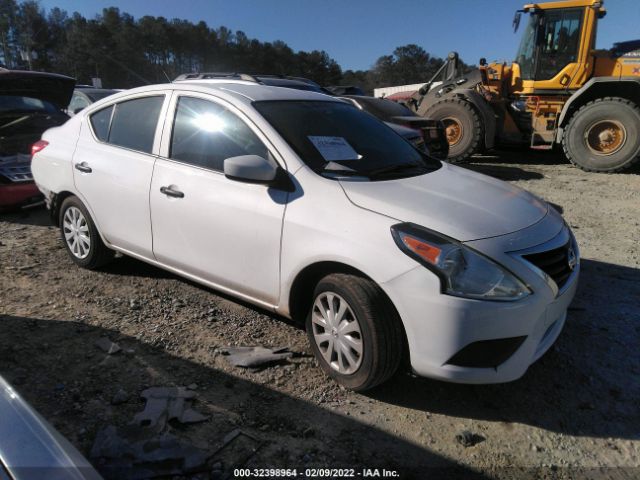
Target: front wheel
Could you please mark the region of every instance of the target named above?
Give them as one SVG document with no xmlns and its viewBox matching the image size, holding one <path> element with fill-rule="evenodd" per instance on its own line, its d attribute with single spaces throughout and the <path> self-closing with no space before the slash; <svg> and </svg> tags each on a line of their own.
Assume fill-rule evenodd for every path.
<svg viewBox="0 0 640 480">
<path fill-rule="evenodd" d="M 306 321 L 307 334 L 314 354 L 321 368 L 340 385 L 355 391 L 362 391 L 380 384 L 389 379 L 397 370 L 403 355 L 403 331 L 397 314 L 387 298 L 379 287 L 371 281 L 357 276 L 346 274 L 332 274 L 323 278 L 316 287 L 313 296 L 313 302 Z"/>
<path fill-rule="evenodd" d="M 602 172 L 618 172 L 628 168 L 640 159 L 640 109 L 634 102 L 618 97 L 607 97 L 594 100 L 584 105 L 573 115 L 564 131 L 562 143 L 565 154 L 572 163 L 585 171 Z"/>
<path fill-rule="evenodd" d="M 70 196 L 63 201 L 60 210 L 59 224 L 63 242 L 72 260 L 81 267 L 89 269 L 94 269 L 104 265 L 113 259 L 114 252 L 106 247 L 102 241 L 97 229 L 86 208 L 76 196 Z"/>
</svg>

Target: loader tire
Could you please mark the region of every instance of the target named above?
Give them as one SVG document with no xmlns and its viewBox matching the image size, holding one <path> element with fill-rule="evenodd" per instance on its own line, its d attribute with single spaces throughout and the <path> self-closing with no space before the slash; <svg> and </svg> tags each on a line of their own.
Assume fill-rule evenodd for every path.
<svg viewBox="0 0 640 480">
<path fill-rule="evenodd" d="M 480 151 L 483 146 L 482 140 L 484 131 L 479 114 L 470 103 L 462 99 L 455 98 L 453 99 L 448 99 L 438 102 L 426 111 L 425 117 L 442 121 L 444 124 L 449 145 L 449 154 L 447 160 L 451 163 L 458 163 L 466 160 L 474 154 Z"/>
<path fill-rule="evenodd" d="M 562 144 L 565 155 L 573 164 L 585 171 L 614 173 L 627 169 L 640 160 L 640 107 L 630 100 L 618 97 L 606 97 L 596 99 L 585 104 L 573 115 L 563 133 Z"/>
</svg>

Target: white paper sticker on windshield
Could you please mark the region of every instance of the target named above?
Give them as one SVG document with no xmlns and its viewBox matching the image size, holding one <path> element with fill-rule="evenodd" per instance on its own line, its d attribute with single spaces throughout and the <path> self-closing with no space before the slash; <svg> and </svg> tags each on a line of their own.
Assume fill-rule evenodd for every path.
<svg viewBox="0 0 640 480">
<path fill-rule="evenodd" d="M 333 161 L 356 160 L 360 159 L 361 157 L 343 137 L 325 136 L 308 136 L 309 139 L 314 145 L 326 161 Z"/>
</svg>

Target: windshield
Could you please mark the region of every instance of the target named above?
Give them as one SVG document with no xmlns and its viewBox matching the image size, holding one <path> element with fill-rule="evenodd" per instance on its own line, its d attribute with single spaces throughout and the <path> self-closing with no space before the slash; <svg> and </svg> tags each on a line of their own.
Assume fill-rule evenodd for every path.
<svg viewBox="0 0 640 480">
<path fill-rule="evenodd" d="M 318 173 L 328 177 L 341 176 L 363 176 L 373 180 L 420 175 L 439 168 L 442 163 L 421 153 L 394 131 L 377 119 L 344 102 L 316 101 L 261 101 L 253 103 L 255 107 L 280 134 L 308 166 Z"/>
<path fill-rule="evenodd" d="M 517 53 L 515 62 L 520 66 L 521 76 L 523 80 L 530 80 L 534 79 L 535 73 L 535 57 L 536 35 L 537 26 L 539 17 L 538 15 L 532 14 L 525 30 Z"/>
<path fill-rule="evenodd" d="M 58 110 L 49 102 L 39 99 L 24 96 L 6 95 L 0 95 L 0 113 L 19 112 L 31 112 L 54 113 Z"/>
</svg>

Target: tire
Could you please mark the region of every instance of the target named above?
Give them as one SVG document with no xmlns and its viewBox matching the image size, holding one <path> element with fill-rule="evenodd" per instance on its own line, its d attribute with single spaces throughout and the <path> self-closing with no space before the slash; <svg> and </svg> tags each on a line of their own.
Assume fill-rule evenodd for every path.
<svg viewBox="0 0 640 480">
<path fill-rule="evenodd" d="M 582 106 L 571 118 L 563 133 L 562 144 L 565 155 L 573 164 L 585 171 L 614 173 L 624 170 L 630 167 L 640 159 L 640 108 L 632 101 L 617 97 L 606 97 L 594 100 Z"/>
<path fill-rule="evenodd" d="M 76 196 L 70 196 L 65 199 L 61 205 L 59 217 L 59 226 L 63 243 L 72 260 L 79 266 L 91 270 L 96 269 L 110 262 L 114 256 L 114 252 L 105 246 L 89 213 L 81 201 Z"/>
<path fill-rule="evenodd" d="M 425 117 L 442 121 L 445 125 L 447 136 L 449 143 L 449 154 L 447 160 L 451 163 L 456 163 L 464 161 L 482 149 L 483 145 L 482 139 L 484 134 L 484 129 L 477 111 L 470 103 L 464 100 L 455 98 L 457 99 L 448 99 L 438 102 L 426 111 Z M 458 134 L 454 135 L 457 130 Z"/>
<path fill-rule="evenodd" d="M 400 319 L 387 297 L 377 285 L 371 281 L 354 275 L 340 273 L 328 275 L 318 282 L 313 294 L 313 302 L 306 320 L 306 331 L 314 354 L 322 370 L 340 385 L 355 391 L 364 391 L 384 382 L 394 375 L 398 368 L 403 356 L 404 335 Z M 334 312 L 345 301 L 347 307 L 341 321 L 337 319 L 343 333 L 337 333 L 326 318 L 331 316 L 326 310 L 329 301 L 334 302 Z M 338 355 L 330 346 L 335 345 L 341 351 L 339 345 L 349 345 L 349 353 L 353 362 L 349 362 L 344 353 Z M 322 305 L 327 312 L 323 316 L 318 305 Z M 361 354 L 357 353 L 358 337 L 359 343 Z M 348 363 L 351 368 L 344 368 Z M 331 362 L 326 358 L 335 359 Z"/>
</svg>

